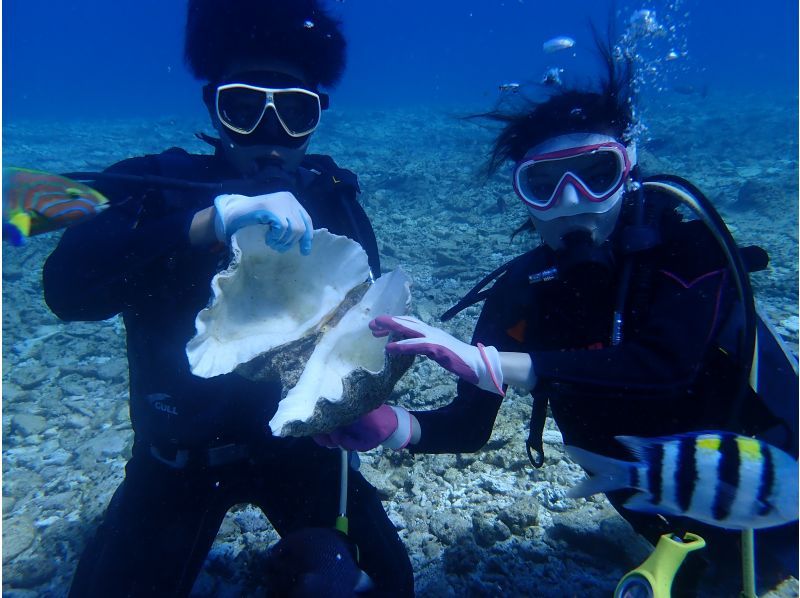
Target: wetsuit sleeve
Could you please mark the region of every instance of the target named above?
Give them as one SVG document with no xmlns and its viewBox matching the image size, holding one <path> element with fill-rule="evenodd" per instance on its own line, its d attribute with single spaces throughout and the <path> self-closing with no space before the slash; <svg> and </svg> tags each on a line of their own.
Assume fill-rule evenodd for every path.
<svg viewBox="0 0 800 598">
<path fill-rule="evenodd" d="M 457 396 L 449 405 L 430 411 L 413 411 L 420 424 L 421 434 L 420 443 L 407 447 L 413 453 L 450 453 L 473 452 L 480 450 L 489 440 L 502 400 L 501 396 L 481 389 L 460 379 L 457 384 Z M 480 342 L 486 345 L 498 345 L 503 334 L 492 315 L 497 313 L 492 300 L 487 300 L 473 336 L 473 344 Z"/>
<path fill-rule="evenodd" d="M 548 385 L 571 385 L 573 390 L 589 399 L 605 396 L 651 397 L 684 389 L 695 380 L 731 298 L 728 271 L 723 269 L 710 269 L 703 273 L 684 276 L 662 268 L 654 273 L 653 301 L 650 305 L 647 318 L 637 333 L 617 346 L 594 349 L 530 352 L 531 359 L 541 387 L 537 385 L 536 391 Z"/>
<path fill-rule="evenodd" d="M 146 192 L 112 184 L 98 185 L 97 189 L 108 196 L 112 205 L 92 219 L 67 229 L 63 234 L 58 245 L 45 263 L 43 271 L 43 284 L 45 300 L 52 311 L 63 320 L 102 320 L 112 317 L 130 306 L 129 300 L 137 293 L 146 292 L 147 282 L 142 276 L 144 269 L 155 260 L 178 248 L 189 245 L 188 232 L 195 210 L 163 211 L 163 202 L 149 197 Z M 106 172 L 133 174 L 148 174 L 148 158 L 133 158 L 110 167 Z"/>
</svg>

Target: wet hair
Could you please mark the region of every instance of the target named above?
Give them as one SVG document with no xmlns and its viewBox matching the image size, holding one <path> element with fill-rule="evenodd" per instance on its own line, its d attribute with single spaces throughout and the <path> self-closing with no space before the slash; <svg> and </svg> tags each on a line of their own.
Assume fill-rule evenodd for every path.
<svg viewBox="0 0 800 598">
<path fill-rule="evenodd" d="M 331 87 L 340 81 L 345 65 L 346 42 L 341 31 L 341 24 L 325 11 L 320 0 L 189 0 L 186 25 L 185 60 L 190 71 L 197 79 L 216 82 L 234 63 L 263 60 L 279 61 L 299 68 L 311 84 Z"/>
<path fill-rule="evenodd" d="M 576 88 L 566 88 L 556 92 L 545 101 L 538 103 L 531 100 L 523 100 L 525 104 L 520 111 L 512 113 L 496 110 L 479 116 L 506 123 L 495 142 L 486 167 L 489 174 L 497 172 L 506 160 L 519 161 L 530 148 L 552 137 L 572 133 L 605 133 L 623 141 L 634 122 L 632 103 L 632 84 L 633 70 L 630 61 L 619 62 L 615 59 L 610 41 L 601 42 L 595 34 L 598 49 L 604 63 L 606 71 L 599 83 L 599 91 Z"/>
</svg>

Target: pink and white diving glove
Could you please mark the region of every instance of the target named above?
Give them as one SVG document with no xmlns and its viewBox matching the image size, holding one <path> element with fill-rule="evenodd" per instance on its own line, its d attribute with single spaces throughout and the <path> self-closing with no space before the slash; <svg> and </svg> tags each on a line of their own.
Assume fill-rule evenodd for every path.
<svg viewBox="0 0 800 598">
<path fill-rule="evenodd" d="M 311 218 L 293 194 L 287 191 L 282 191 L 253 197 L 231 194 L 221 195 L 215 198 L 214 203 L 216 211 L 215 222 L 215 232 L 219 241 L 227 244 L 234 233 L 244 227 L 258 224 L 270 226 L 265 238 L 266 245 L 282 253 L 288 251 L 296 242 L 299 246 L 301 254 L 306 255 L 310 254 L 313 235 L 313 228 Z"/>
<path fill-rule="evenodd" d="M 412 420 L 409 412 L 401 407 L 391 406 L 385 404 L 362 416 L 351 424 L 335 429 L 331 433 L 315 435 L 314 439 L 318 444 L 331 448 L 340 447 L 348 450 L 361 451 L 370 450 L 380 445 L 392 449 L 401 449 L 409 444 L 412 433 Z"/>
<path fill-rule="evenodd" d="M 381 337 L 393 334 L 406 338 L 402 340 L 387 343 L 386 352 L 391 354 L 414 355 L 425 355 L 455 375 L 485 390 L 504 396 L 502 371 L 499 353 L 493 346 L 486 347 L 479 343 L 475 346 L 463 342 L 441 330 L 410 316 L 394 316 L 382 315 L 372 320 L 369 325 L 374 336 Z"/>
</svg>

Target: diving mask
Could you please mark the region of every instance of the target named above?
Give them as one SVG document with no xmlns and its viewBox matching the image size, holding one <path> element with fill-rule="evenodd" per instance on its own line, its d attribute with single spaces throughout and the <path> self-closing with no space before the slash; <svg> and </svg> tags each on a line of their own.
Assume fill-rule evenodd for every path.
<svg viewBox="0 0 800 598">
<path fill-rule="evenodd" d="M 227 83 L 216 87 L 215 103 L 217 116 L 223 125 L 234 132 L 244 135 L 249 135 L 257 129 L 269 108 L 273 109 L 280 125 L 289 136 L 295 138 L 307 136 L 315 130 L 319 124 L 322 110 L 328 107 L 328 96 L 300 87 L 275 88 L 258 86 L 246 83 Z"/>
<path fill-rule="evenodd" d="M 599 142 L 563 147 L 562 138 L 554 138 L 553 142 L 536 146 L 516 165 L 513 175 L 513 183 L 516 193 L 532 211 L 542 212 L 541 218 L 546 218 L 543 213 L 556 205 L 559 198 L 569 186 L 583 199 L 596 206 L 586 206 L 582 212 L 604 212 L 608 207 L 598 205 L 614 197 L 623 185 L 633 166 L 626 147 L 612 138 L 601 135 L 585 135 L 584 139 L 601 138 Z"/>
</svg>

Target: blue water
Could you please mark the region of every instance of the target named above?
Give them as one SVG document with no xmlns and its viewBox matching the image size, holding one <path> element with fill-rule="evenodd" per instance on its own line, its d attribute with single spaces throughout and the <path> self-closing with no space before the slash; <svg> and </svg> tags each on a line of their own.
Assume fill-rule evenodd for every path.
<svg viewBox="0 0 800 598">
<path fill-rule="evenodd" d="M 583 0 L 346 0 L 330 4 L 344 24 L 349 43 L 349 66 L 333 100 L 340 107 L 375 107 L 417 105 L 491 105 L 500 83 L 538 79 L 547 66 L 558 66 L 577 79 L 589 77 L 595 64 L 588 24 L 590 19 L 604 29 L 610 9 L 608 3 Z M 7 0 L 3 4 L 3 116 L 8 119 L 25 116 L 77 117 L 203 113 L 198 84 L 185 72 L 182 57 L 185 0 L 74 0 L 66 3 L 49 0 Z M 790 0 L 688 0 L 635 3 L 617 2 L 616 26 L 621 32 L 635 8 L 653 9 L 661 22 L 676 26 L 675 41 L 687 51 L 686 57 L 661 66 L 660 82 L 687 87 L 708 87 L 709 92 L 750 91 L 796 95 L 798 82 L 798 5 Z M 543 53 L 541 43 L 555 35 L 569 35 L 577 41 L 574 49 L 551 56 Z M 665 41 L 661 53 L 671 49 Z"/>
<path fill-rule="evenodd" d="M 770 268 L 751 277 L 757 300 L 795 356 L 798 351 L 798 142 L 798 1 L 794 0 L 700 0 L 618 1 L 615 13 L 607 0 L 330 0 L 329 5 L 343 23 L 349 46 L 348 67 L 312 142 L 313 152 L 328 153 L 359 176 L 362 203 L 377 231 L 384 272 L 402 266 L 413 279 L 413 313 L 429 323 L 490 271 L 530 248 L 535 238 L 509 235 L 528 215 L 511 188 L 509 163 L 489 182 L 479 175 L 495 130 L 452 116 L 492 109 L 500 97 L 499 85 L 518 82 L 533 94 L 546 68 L 559 68 L 568 84 L 591 83 L 599 73 L 589 23 L 605 31 L 610 13 L 618 35 L 625 32 L 636 9 L 654 10 L 662 33 L 636 45 L 646 140 L 639 148 L 645 175 L 666 172 L 688 177 L 716 204 L 740 244 L 762 244 L 771 256 Z M 31 238 L 24 247 L 3 246 L 3 596 L 65 596 L 80 553 L 122 477 L 132 440 L 127 407 L 128 386 L 125 332 L 118 317 L 105 322 L 62 322 L 44 305 L 40 268 L 60 237 L 58 231 Z M 478 456 L 418 455 L 412 460 L 388 452 L 363 455 L 365 467 L 385 474 L 386 509 L 403 525 L 403 540 L 412 558 L 419 596 L 608 596 L 624 572 L 643 560 L 630 527 L 594 501 L 564 506 L 561 496 L 576 474 L 560 457 L 561 445 L 550 437 L 548 467 L 534 473 L 527 465 L 522 442 L 530 413 L 530 399 L 513 395 L 500 411 L 491 442 Z M 6 0 L 3 4 L 3 163 L 51 171 L 99 170 L 125 157 L 155 153 L 177 144 L 195 153 L 210 149 L 191 135 L 208 122 L 199 87 L 183 66 L 183 29 L 187 0 Z M 239 510 L 236 526 L 225 524 L 193 596 L 254 595 L 229 589 L 249 576 L 254 584 L 262 583 L 259 556 L 278 536 L 266 522 Z M 395 391 L 404 407 L 429 409 L 453 398 L 455 385 L 451 375 L 425 361 Z M 507 539 L 478 546 L 473 541 L 473 512 L 493 523 L 509 502 L 539 518 Z M 479 309 L 474 306 L 452 321 L 451 333 L 469 339 Z M 573 49 L 546 55 L 544 41 L 563 34 L 576 40 Z"/>
</svg>

